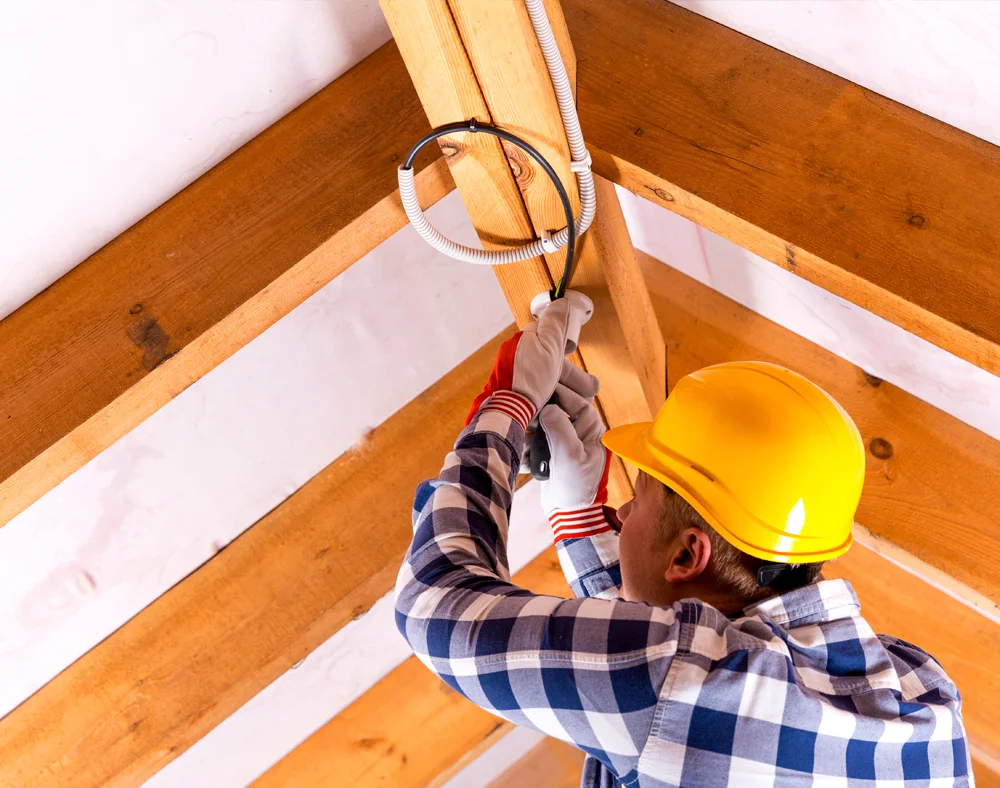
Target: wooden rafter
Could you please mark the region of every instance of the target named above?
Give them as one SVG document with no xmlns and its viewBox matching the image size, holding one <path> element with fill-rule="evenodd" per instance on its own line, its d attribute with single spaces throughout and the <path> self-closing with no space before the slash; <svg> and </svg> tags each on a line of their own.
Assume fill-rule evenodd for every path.
<svg viewBox="0 0 1000 788">
<path fill-rule="evenodd" d="M 491 122 L 524 136 L 554 167 L 578 211 L 579 195 L 569 165 L 569 149 L 550 79 L 524 6 L 517 3 L 496 3 L 485 0 L 382 0 L 382 6 L 432 126 L 470 118 Z M 612 185 L 601 184 L 602 209 L 581 246 L 572 286 L 593 298 L 596 312 L 581 340 L 576 361 L 603 380 L 599 404 L 610 425 L 646 420 L 665 398 L 665 352 Z M 444 143 L 448 163 L 482 241 L 488 246 L 528 242 L 544 229 L 555 229 L 566 223 L 554 189 L 534 163 L 514 146 L 502 146 L 494 139 L 465 134 Z M 531 319 L 526 307 L 533 295 L 550 289 L 563 270 L 563 252 L 495 269 L 499 280 L 519 324 Z M 621 461 L 615 460 L 611 481 L 613 498 L 626 499 L 631 489 Z M 564 32 L 562 15 L 556 2 L 548 3 L 553 27 Z M 567 49 L 572 69 L 572 46 L 563 33 L 559 44 Z M 617 283 L 612 291 L 608 278 Z"/>
<path fill-rule="evenodd" d="M 407 223 L 396 193 L 394 165 L 412 140 L 429 129 L 394 45 L 389 43 L 0 322 L 0 526 L 5 523 Z M 454 187 L 439 158 L 419 175 L 421 195 L 430 204 Z"/>
<path fill-rule="evenodd" d="M 341 457 L 213 558 L 73 664 L 0 721 L 0 786 L 49 786 L 52 774 L 71 774 L 73 786 L 138 786 L 390 590 L 412 534 L 410 520 L 412 492 L 420 481 L 436 474 L 493 362 L 500 341 L 511 334 L 509 329 L 376 429 L 364 444 Z"/>
<path fill-rule="evenodd" d="M 61 762 L 79 771 L 78 785 L 102 785 L 114 775 L 126 786 L 164 765 L 357 614 L 389 592 L 408 540 L 411 493 L 417 481 L 435 474 L 491 364 L 497 342 L 493 342 L 376 430 L 370 444 L 336 461 L 274 511 L 0 721 L 0 752 L 17 754 L 0 760 L 0 784 L 35 785 Z M 996 565 L 998 550 L 989 506 L 1000 494 L 1000 444 L 890 384 L 870 379 L 859 369 L 662 264 L 639 255 L 651 297 L 671 351 L 671 377 L 706 364 L 748 356 L 785 364 L 826 386 L 858 421 L 867 446 L 880 437 L 895 449 L 889 462 L 872 456 L 859 519 L 868 527 L 905 542 L 912 553 L 933 557 L 941 553 L 940 533 L 959 534 L 958 549 L 988 569 Z M 980 658 L 970 651 L 955 675 L 967 698 L 967 720 L 1000 732 L 1000 721 L 981 716 L 1000 707 L 1000 690 L 971 671 Z M 958 619 L 949 612 L 935 616 L 934 622 L 956 620 L 976 643 L 995 627 L 955 602 Z M 990 569 L 967 580 L 996 596 L 996 572 Z M 945 660 L 941 635 L 929 632 L 913 636 Z M 896 578 L 888 561 L 877 559 L 872 574 Z M 355 529 L 357 518 L 381 523 L 378 531 Z M 376 491 L 365 480 L 392 471 Z M 486 736 L 495 724 L 484 711 L 485 729 L 466 723 Z M 564 582 L 550 560 L 551 583 Z M 420 665 L 417 672 L 437 687 L 436 679 Z M 99 761 L 91 757 L 96 747 L 108 755 Z M 944 562 L 945 569 L 958 573 L 958 563 Z M 419 691 L 408 678 L 397 685 Z M 865 614 L 882 610 L 866 604 Z M 905 611 L 889 621 L 906 620 Z M 1000 739 L 987 740 L 996 751 Z"/>
<path fill-rule="evenodd" d="M 578 101 L 583 129 L 600 174 L 995 374 L 1000 374 L 1000 218 L 995 210 L 1000 193 L 1000 148 L 668 2 L 656 0 L 563 0 L 566 17 L 578 54 Z"/>
</svg>

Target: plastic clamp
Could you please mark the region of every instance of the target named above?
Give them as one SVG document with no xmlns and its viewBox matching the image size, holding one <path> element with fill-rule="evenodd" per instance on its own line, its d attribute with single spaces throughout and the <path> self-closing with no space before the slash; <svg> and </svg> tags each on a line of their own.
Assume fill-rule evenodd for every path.
<svg viewBox="0 0 1000 788">
<path fill-rule="evenodd" d="M 570 161 L 570 170 L 575 173 L 587 172 L 592 169 L 592 158 L 589 149 L 586 153 L 586 157 L 582 159 L 575 159 Z"/>
<path fill-rule="evenodd" d="M 542 230 L 539 235 L 541 242 L 542 248 L 545 253 L 553 253 L 557 252 L 559 247 L 552 241 L 552 233 L 546 230 Z"/>
</svg>

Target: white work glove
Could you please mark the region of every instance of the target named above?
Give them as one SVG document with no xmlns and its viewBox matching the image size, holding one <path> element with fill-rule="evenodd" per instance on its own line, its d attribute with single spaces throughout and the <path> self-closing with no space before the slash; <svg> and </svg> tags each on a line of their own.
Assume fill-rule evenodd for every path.
<svg viewBox="0 0 1000 788">
<path fill-rule="evenodd" d="M 550 399 L 559 380 L 564 377 L 582 390 L 597 389 L 596 379 L 575 367 L 564 357 L 570 305 L 568 299 L 560 298 L 546 307 L 537 321 L 531 323 L 501 346 L 493 369 L 483 390 L 474 402 L 466 421 L 466 426 L 484 405 L 505 412 L 526 428 L 534 416 Z"/>
<path fill-rule="evenodd" d="M 604 512 L 604 506 L 608 498 L 607 484 L 611 453 L 600 443 L 605 428 L 597 411 L 589 399 L 566 386 L 557 385 L 555 392 L 556 404 L 546 405 L 539 414 L 539 425 L 544 430 L 550 449 L 550 478 L 540 483 L 542 504 L 553 530 L 555 541 L 590 536 L 612 530 Z"/>
</svg>

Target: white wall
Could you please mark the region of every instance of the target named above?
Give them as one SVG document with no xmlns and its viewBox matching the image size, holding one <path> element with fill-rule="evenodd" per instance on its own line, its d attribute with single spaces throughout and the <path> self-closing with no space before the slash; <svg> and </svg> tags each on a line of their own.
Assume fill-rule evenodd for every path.
<svg viewBox="0 0 1000 788">
<path fill-rule="evenodd" d="M 375 425 L 497 332 L 511 318 L 490 272 L 439 259 L 403 231 L 0 530 L 0 713 L 6 711 L 239 533 Z M 0 68 L 13 77 L 0 82 L 0 234 L 0 316 L 10 311 L 389 37 L 374 0 L 145 0 L 141 3 L 38 0 L 6 7 L 0 33 Z M 773 0 L 684 0 L 683 4 L 983 137 L 1000 143 L 1000 3 Z M 636 197 L 622 196 L 636 244 L 778 322 L 1000 438 L 1000 381 Z M 365 667 L 363 651 L 343 646 L 344 636 L 317 652 L 318 673 L 284 678 L 156 778 L 161 784 L 236 785 L 260 771 L 347 702 L 326 680 L 368 669 L 355 692 L 392 667 Z M 455 196 L 435 208 L 434 221 L 460 238 L 472 232 Z M 373 637 L 398 656 L 395 630 L 381 623 Z M 288 722 L 294 732 L 275 738 L 271 718 Z M 235 746 L 258 751 L 252 763 L 243 762 Z M 375 281 L 391 281 L 389 292 L 376 294 Z"/>
</svg>

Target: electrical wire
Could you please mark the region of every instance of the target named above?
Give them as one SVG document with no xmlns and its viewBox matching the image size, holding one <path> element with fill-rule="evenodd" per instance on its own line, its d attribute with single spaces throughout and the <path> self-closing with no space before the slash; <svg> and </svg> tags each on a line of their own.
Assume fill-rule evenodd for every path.
<svg viewBox="0 0 1000 788">
<path fill-rule="evenodd" d="M 525 0 L 525 5 L 553 86 L 570 151 L 570 170 L 576 175 L 580 199 L 580 215 L 574 220 L 567 210 L 567 226 L 555 232 L 541 231 L 539 239 L 520 247 L 487 251 L 464 246 L 448 239 L 430 224 L 418 203 L 412 160 L 415 152 L 432 139 L 457 131 L 482 131 L 507 140 L 529 153 L 547 173 L 559 192 L 565 209 L 568 202 L 565 189 L 552 168 L 528 143 L 501 129 L 471 120 L 439 127 L 420 141 L 397 172 L 401 199 L 408 218 L 416 231 L 433 248 L 452 258 L 471 263 L 494 265 L 506 264 L 554 252 L 563 246 L 569 246 L 563 276 L 552 291 L 552 298 L 560 297 L 569 286 L 569 276 L 572 272 L 575 241 L 590 227 L 596 212 L 596 190 L 591 169 L 591 157 L 585 146 L 570 82 L 542 0 Z"/>
<path fill-rule="evenodd" d="M 411 149 L 400 169 L 412 172 L 412 164 L 417 154 L 429 143 L 441 137 L 458 132 L 485 133 L 510 142 L 524 151 L 536 161 L 552 182 L 559 196 L 566 218 L 567 237 L 565 242 L 566 252 L 563 273 L 552 292 L 552 299 L 562 298 L 568 286 L 572 275 L 575 257 L 576 229 L 569 195 L 551 164 L 531 145 L 510 132 L 488 124 L 480 124 L 475 119 L 443 125 L 434 129 L 419 140 Z M 523 256 L 503 261 L 508 262 L 536 256 L 542 252 L 532 253 L 534 243 L 513 252 L 524 251 Z M 545 239 L 541 239 L 535 243 L 544 245 Z M 462 247 L 472 252 L 481 251 Z"/>
</svg>

